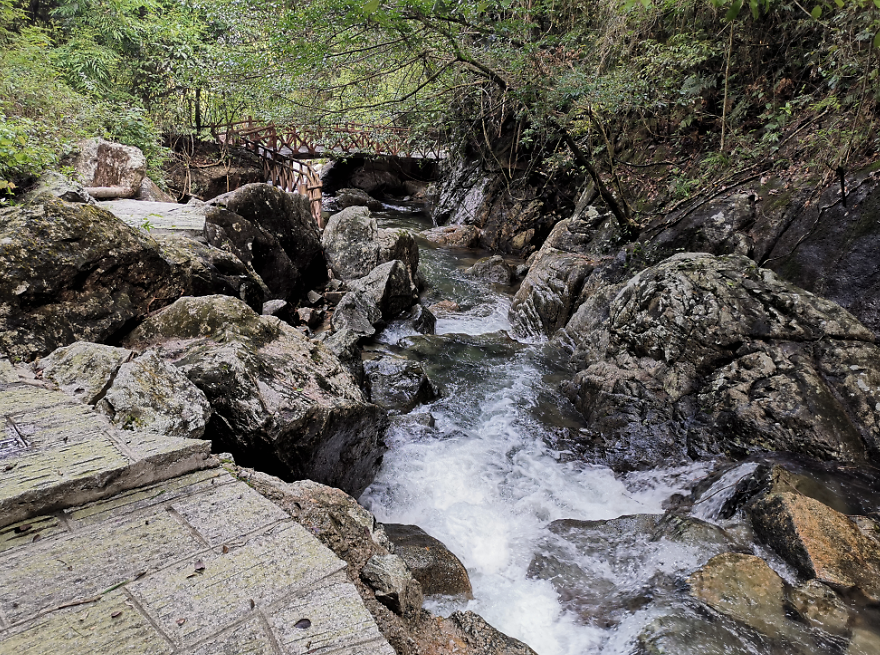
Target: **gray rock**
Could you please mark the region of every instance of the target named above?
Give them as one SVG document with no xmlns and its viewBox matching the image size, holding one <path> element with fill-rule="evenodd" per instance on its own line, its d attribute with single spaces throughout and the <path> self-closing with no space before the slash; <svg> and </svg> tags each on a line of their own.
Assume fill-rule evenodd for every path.
<svg viewBox="0 0 880 655">
<path fill-rule="evenodd" d="M 405 265 L 397 259 L 380 265 L 375 268 L 367 275 L 349 284 L 352 290 L 359 291 L 371 298 L 380 309 L 383 319 L 390 320 L 413 305 L 418 300 L 418 293 Z"/>
<path fill-rule="evenodd" d="M 46 199 L 26 206 L 5 208 L 0 211 L 0 291 L 0 350 L 11 357 L 29 360 L 77 341 L 105 342 L 121 336 L 141 317 L 172 301 L 183 293 L 183 280 L 175 266 L 163 257 L 160 246 L 148 236 L 122 223 L 111 214 L 94 206 Z"/>
<path fill-rule="evenodd" d="M 447 620 L 461 631 L 471 652 L 483 655 L 536 655 L 534 651 L 525 644 L 502 633 L 489 624 L 479 615 L 470 611 L 460 612 L 456 611 Z"/>
<path fill-rule="evenodd" d="M 364 371 L 372 402 L 388 410 L 405 413 L 419 404 L 427 402 L 437 397 L 438 391 L 425 372 L 421 364 L 403 358 L 384 356 L 380 358 L 364 362 Z"/>
<path fill-rule="evenodd" d="M 399 259 L 403 263 L 409 275 L 411 282 L 414 288 L 418 282 L 419 250 L 414 238 L 409 231 L 401 229 L 378 229 L 378 241 L 379 245 L 376 266 Z"/>
<path fill-rule="evenodd" d="M 378 229 L 376 221 L 365 207 L 350 207 L 331 217 L 324 231 L 321 241 L 327 263 L 335 277 L 345 280 L 357 279 L 367 275 L 377 264 L 379 247 L 378 238 Z"/>
<path fill-rule="evenodd" d="M 290 303 L 284 300 L 276 299 L 263 303 L 260 314 L 268 316 L 276 316 L 285 320 L 283 317 L 290 314 Z"/>
<path fill-rule="evenodd" d="M 330 333 L 326 332 L 319 336 L 319 340 L 339 359 L 341 364 L 347 369 L 359 386 L 363 384 L 364 378 L 364 371 L 359 344 L 361 335 L 348 328 L 343 327 Z"/>
<path fill-rule="evenodd" d="M 420 585 L 425 595 L 463 596 L 468 599 L 472 598 L 472 588 L 467 571 L 459 559 L 440 541 L 429 535 L 416 525 L 384 524 L 385 533 L 394 545 L 394 550 L 404 561 Z"/>
<path fill-rule="evenodd" d="M 313 329 L 320 325 L 324 318 L 325 313 L 323 310 L 312 308 L 300 308 L 296 310 L 298 321 L 312 329 Z"/>
<path fill-rule="evenodd" d="M 307 300 L 310 304 L 314 305 L 322 301 L 323 297 L 317 292 L 311 289 L 306 296 Z"/>
<path fill-rule="evenodd" d="M 561 221 L 555 226 L 539 251 L 530 258 L 527 273 L 511 304 L 509 315 L 514 333 L 523 337 L 551 336 L 558 330 L 564 327 L 582 300 L 581 295 L 585 282 L 604 255 L 608 247 L 617 242 L 617 229 L 615 221 L 592 207 L 588 207 L 574 217 Z"/>
<path fill-rule="evenodd" d="M 370 558 L 361 571 L 361 576 L 364 580 L 375 592 L 376 598 L 394 612 L 403 615 L 417 611 L 421 608 L 422 600 L 422 591 L 419 584 L 415 579 L 402 558 L 397 555 L 375 555 Z"/>
<path fill-rule="evenodd" d="M 739 457 L 759 451 L 787 450 L 826 460 L 861 462 L 878 457 L 878 414 L 872 409 L 880 399 L 880 350 L 873 343 L 873 334 L 837 305 L 788 284 L 745 257 L 680 254 L 643 271 L 624 284 L 596 286 L 565 327 L 559 341 L 575 345 L 570 364 L 579 373 L 562 388 L 585 416 L 598 458 L 618 469 L 642 468 L 724 453 Z"/>
<path fill-rule="evenodd" d="M 387 419 L 382 409 L 366 402 L 355 381 L 331 352 L 276 318 L 259 316 L 240 301 L 224 296 L 209 296 L 201 298 L 184 298 L 146 320 L 124 342 L 131 347 L 154 348 L 161 357 L 177 366 L 207 397 L 214 411 L 207 433 L 218 450 L 229 450 L 240 464 L 248 465 L 257 462 L 263 470 L 276 471 L 291 479 L 308 478 L 340 488 L 358 496 L 370 482 L 382 457 Z"/>
<path fill-rule="evenodd" d="M 339 211 L 350 207 L 361 206 L 366 207 L 371 210 L 380 210 L 382 207 L 382 203 L 371 196 L 362 189 L 354 188 L 343 188 L 335 192 L 335 204 Z"/>
<path fill-rule="evenodd" d="M 136 353 L 131 350 L 87 342 L 79 342 L 60 348 L 38 362 L 36 368 L 42 372 L 44 378 L 55 382 L 61 390 L 84 403 L 93 405 L 101 399 L 122 364 L 135 357 Z"/>
<path fill-rule="evenodd" d="M 495 255 L 491 257 L 482 259 L 472 266 L 465 270 L 465 274 L 474 277 L 486 280 L 493 283 L 504 285 L 510 285 L 514 283 L 516 276 L 514 268 L 509 264 L 499 255 Z"/>
<path fill-rule="evenodd" d="M 367 337 L 372 336 L 376 333 L 376 326 L 382 324 L 382 312 L 376 302 L 370 295 L 358 290 L 353 290 L 345 295 L 335 309 L 331 322 L 334 330 L 339 331 L 347 329 L 358 335 Z"/>
<path fill-rule="evenodd" d="M 139 188 L 136 199 L 142 201 L 170 203 L 175 203 L 176 199 L 164 191 L 151 179 L 145 176 Z"/>
<path fill-rule="evenodd" d="M 317 226 L 311 215 L 307 199 L 266 184 L 249 184 L 235 191 L 213 199 L 206 208 L 206 233 L 209 243 L 229 251 L 254 269 L 267 285 L 273 297 L 296 302 L 303 291 L 314 286 L 326 279 L 326 271 L 321 252 L 321 241 Z"/>
<path fill-rule="evenodd" d="M 105 394 L 96 404 L 96 408 L 109 417 L 113 424 L 127 430 L 142 430 L 172 436 L 199 439 L 203 436 L 212 411 L 206 396 L 176 368 L 164 362 L 154 352 L 148 352 L 121 365 Z"/>
<path fill-rule="evenodd" d="M 93 138 L 79 144 L 79 151 L 72 163 L 86 189 L 93 197 L 132 197 L 138 193 L 146 172 L 146 159 L 141 150 L 135 147 L 106 141 L 100 138 Z"/>
<path fill-rule="evenodd" d="M 55 171 L 46 171 L 40 177 L 34 186 L 25 196 L 23 200 L 24 203 L 32 202 L 40 196 L 44 194 L 69 202 L 80 203 L 90 203 L 94 201 L 79 182 L 74 181 Z"/>
<path fill-rule="evenodd" d="M 422 236 L 429 241 L 438 245 L 449 247 L 464 248 L 471 248 L 476 247 L 479 242 L 481 234 L 480 229 L 472 225 L 449 225 L 430 229 L 423 232 Z"/>
<path fill-rule="evenodd" d="M 173 234 L 160 234 L 155 237 L 161 249 L 162 256 L 174 266 L 183 288 L 183 295 L 198 296 L 220 294 L 235 297 L 243 301 L 256 311 L 262 311 L 264 298 L 269 294 L 269 290 L 256 272 L 231 253 L 219 249 L 195 239 Z"/>
<path fill-rule="evenodd" d="M 418 302 L 410 310 L 399 317 L 406 323 L 412 327 L 412 329 L 421 334 L 434 334 L 436 326 L 436 317 L 428 308 Z"/>
</svg>

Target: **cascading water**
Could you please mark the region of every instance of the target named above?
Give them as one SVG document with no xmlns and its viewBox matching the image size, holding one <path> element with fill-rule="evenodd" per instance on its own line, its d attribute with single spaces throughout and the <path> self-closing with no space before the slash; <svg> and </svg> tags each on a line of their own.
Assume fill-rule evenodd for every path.
<svg viewBox="0 0 880 655">
<path fill-rule="evenodd" d="M 579 425 L 575 411 L 558 392 L 553 376 L 561 370 L 547 344 L 517 342 L 510 337 L 507 316 L 510 293 L 464 275 L 464 255 L 422 244 L 420 270 L 438 299 L 455 301 L 460 309 L 438 317 L 436 335 L 415 335 L 394 323 L 385 330 L 375 348 L 419 360 L 442 390 L 442 397 L 417 411 L 431 412 L 437 422 L 434 430 L 396 426 L 388 436 L 389 449 L 378 477 L 359 500 L 383 522 L 416 524 L 445 543 L 463 562 L 471 576 L 475 597 L 466 606 L 506 633 L 527 643 L 541 655 L 627 652 L 626 624 L 615 631 L 588 623 L 561 605 L 557 592 L 549 581 L 528 577 L 530 564 L 543 550 L 549 523 L 557 519 L 600 520 L 628 514 L 662 513 L 662 502 L 707 471 L 703 466 L 618 477 L 607 468 L 583 464 L 560 447 L 560 436 Z M 656 544 L 646 551 L 644 565 L 653 571 L 687 567 L 692 557 L 681 549 Z M 417 216 L 388 211 L 379 217 L 386 227 L 426 228 Z M 612 584 L 624 586 L 641 573 L 608 568 Z M 432 598 L 433 610 L 444 614 L 465 607 L 462 602 Z"/>
</svg>

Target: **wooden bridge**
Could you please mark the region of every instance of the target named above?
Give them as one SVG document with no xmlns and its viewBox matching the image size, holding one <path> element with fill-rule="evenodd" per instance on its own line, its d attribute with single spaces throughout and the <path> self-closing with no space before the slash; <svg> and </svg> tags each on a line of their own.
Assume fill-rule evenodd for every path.
<svg viewBox="0 0 880 655">
<path fill-rule="evenodd" d="M 309 198 L 312 212 L 319 226 L 323 227 L 321 214 L 322 184 L 319 175 L 306 160 L 341 155 L 359 154 L 424 159 L 441 159 L 445 155 L 438 141 L 426 142 L 413 139 L 405 128 L 347 123 L 324 126 L 278 126 L 273 123 L 260 125 L 249 119 L 239 122 L 210 126 L 211 135 L 221 144 L 242 146 L 261 157 L 267 181 L 287 191 L 301 193 Z"/>
</svg>

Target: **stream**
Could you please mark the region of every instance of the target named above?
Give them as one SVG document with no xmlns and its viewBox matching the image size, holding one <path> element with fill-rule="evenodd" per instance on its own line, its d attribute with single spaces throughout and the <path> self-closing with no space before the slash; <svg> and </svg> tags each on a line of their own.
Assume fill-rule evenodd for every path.
<svg viewBox="0 0 880 655">
<path fill-rule="evenodd" d="M 472 602 L 429 597 L 426 607 L 443 616 L 459 609 L 474 610 L 499 630 L 528 644 L 540 655 L 621 654 L 629 652 L 632 638 L 648 618 L 632 612 L 611 628 L 586 621 L 560 604 L 559 595 L 550 582 L 528 576 L 535 555 L 542 555 L 551 536 L 547 524 L 557 519 L 601 520 L 628 514 L 663 513 L 663 502 L 708 473 L 707 464 L 619 476 L 607 468 L 579 462 L 566 447 L 566 435 L 583 425 L 576 411 L 556 389 L 563 369 L 560 356 L 546 343 L 522 343 L 511 338 L 507 315 L 514 290 L 463 275 L 480 253 L 439 248 L 419 238 L 421 274 L 428 281 L 423 304 L 451 299 L 460 310 L 437 315 L 436 335 L 419 335 L 394 322 L 387 327 L 364 356 L 391 353 L 422 362 L 430 377 L 442 390 L 440 398 L 413 411 L 430 413 L 436 421 L 434 429 L 397 425 L 388 434 L 388 450 L 378 477 L 359 499 L 381 522 L 415 524 L 446 544 L 468 569 L 475 593 Z M 674 572 L 693 565 L 695 555 L 679 547 L 637 544 L 642 562 L 635 571 L 630 564 L 617 567 L 598 561 L 579 565 L 608 568 L 601 575 L 617 588 L 638 585 L 658 571 Z M 376 214 L 381 227 L 403 227 L 417 233 L 432 226 L 427 215 L 395 208 Z"/>
</svg>

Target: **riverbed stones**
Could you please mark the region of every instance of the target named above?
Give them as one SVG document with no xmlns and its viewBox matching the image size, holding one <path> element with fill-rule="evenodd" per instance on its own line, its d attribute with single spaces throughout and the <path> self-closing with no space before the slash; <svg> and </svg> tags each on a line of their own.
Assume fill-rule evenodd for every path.
<svg viewBox="0 0 880 655">
<path fill-rule="evenodd" d="M 384 451 L 382 440 L 388 421 L 381 409 L 365 401 L 362 392 L 337 358 L 319 342 L 309 340 L 294 328 L 273 317 L 260 316 L 240 301 L 224 296 L 209 296 L 201 298 L 185 298 L 143 322 L 125 341 L 129 347 L 154 348 L 162 358 L 178 367 L 207 397 L 214 411 L 207 432 L 218 449 L 229 450 L 241 463 L 258 462 L 263 470 L 275 470 L 289 479 L 309 478 L 339 487 L 357 496 L 370 482 Z"/>
<path fill-rule="evenodd" d="M 759 451 L 786 450 L 825 460 L 864 462 L 877 458 L 877 404 L 880 400 L 880 354 L 872 333 L 841 307 L 790 285 L 745 257 L 681 253 L 645 270 L 623 284 L 605 286 L 586 299 L 568 323 L 559 341 L 575 344 L 571 365 L 580 372 L 562 389 L 584 414 L 599 458 L 617 469 L 642 468 L 723 453 L 739 457 Z"/>
<path fill-rule="evenodd" d="M 834 588 L 843 590 L 857 589 L 874 602 L 880 601 L 880 544 L 865 535 L 851 519 L 818 501 L 799 494 L 782 492 L 769 495 L 755 502 L 749 511 L 756 534 L 804 576 L 815 579 Z"/>
<path fill-rule="evenodd" d="M 160 246 L 148 236 L 122 223 L 111 214 L 94 206 L 41 198 L 33 204 L 0 209 L 0 268 L 5 272 L 0 281 L 0 350 L 11 357 L 29 360 L 79 340 L 102 342 L 120 338 L 147 312 L 159 309 L 182 294 L 181 280 L 173 264 L 163 257 Z"/>
<path fill-rule="evenodd" d="M 410 310 L 399 317 L 415 331 L 421 334 L 434 334 L 436 327 L 436 318 L 432 312 L 426 307 L 420 303 L 416 303 Z"/>
<path fill-rule="evenodd" d="M 372 402 L 389 411 L 405 413 L 420 404 L 428 402 L 438 396 L 438 390 L 429 378 L 420 363 L 403 358 L 386 355 L 363 363 L 366 382 Z"/>
<path fill-rule="evenodd" d="M 424 595 L 461 596 L 465 598 L 472 598 L 472 588 L 467 571 L 461 562 L 442 542 L 428 534 L 416 525 L 384 524 L 385 531 L 394 546 L 394 550 L 404 561 L 420 584 Z"/>
<path fill-rule="evenodd" d="M 691 575 L 687 580 L 692 595 L 715 610 L 747 625 L 763 634 L 774 635 L 786 632 L 790 621 L 785 614 L 785 582 L 762 559 L 753 555 L 733 553 L 723 553 L 714 557 L 699 570 Z"/>
</svg>

